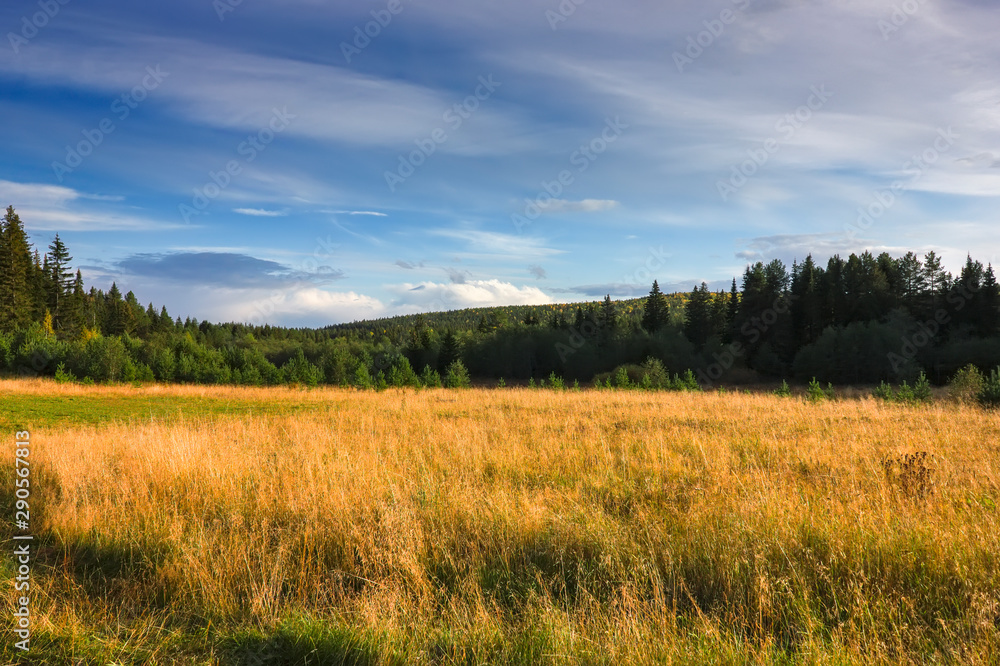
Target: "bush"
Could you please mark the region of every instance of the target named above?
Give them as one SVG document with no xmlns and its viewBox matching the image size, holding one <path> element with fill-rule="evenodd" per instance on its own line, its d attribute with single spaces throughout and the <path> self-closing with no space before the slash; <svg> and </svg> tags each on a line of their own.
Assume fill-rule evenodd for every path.
<svg viewBox="0 0 1000 666">
<path fill-rule="evenodd" d="M 978 395 L 982 391 L 984 383 L 984 379 L 978 368 L 972 364 L 968 364 L 957 372 L 948 385 L 949 393 L 949 397 L 956 402 L 970 404 L 977 401 Z"/>
<path fill-rule="evenodd" d="M 420 381 L 423 386 L 433 388 L 440 388 L 442 385 L 440 374 L 429 365 L 426 364 L 420 376 Z"/>
<path fill-rule="evenodd" d="M 806 394 L 809 401 L 814 402 L 819 402 L 828 398 L 827 394 L 814 376 L 808 385 Z"/>
<path fill-rule="evenodd" d="M 616 388 L 627 389 L 632 387 L 632 383 L 629 377 L 627 369 L 624 366 L 620 366 L 617 370 L 614 376 L 613 384 Z"/>
<path fill-rule="evenodd" d="M 373 387 L 373 382 L 370 374 L 367 365 L 362 363 L 358 365 L 354 375 L 352 383 L 355 387 L 363 389 L 369 389 Z"/>
<path fill-rule="evenodd" d="M 696 391 L 701 391 L 701 387 L 696 378 L 692 370 L 688 368 L 681 380 L 681 390 Z"/>
<path fill-rule="evenodd" d="M 467 388 L 471 386 L 471 381 L 468 371 L 463 363 L 459 360 L 455 360 L 448 366 L 446 376 L 444 382 L 445 386 L 449 388 Z"/>
<path fill-rule="evenodd" d="M 874 398 L 886 401 L 893 401 L 895 397 L 893 389 L 891 385 L 884 381 L 883 381 L 871 392 Z"/>
<path fill-rule="evenodd" d="M 891 385 L 883 381 L 872 392 L 872 396 L 885 401 L 912 404 L 920 402 L 929 402 L 932 398 L 930 383 L 922 370 L 913 388 L 904 380 L 898 389 L 894 391 Z"/>
<path fill-rule="evenodd" d="M 791 396 L 791 392 L 786 380 L 782 380 L 781 386 L 773 392 L 774 395 L 780 397 L 787 397 Z"/>
<path fill-rule="evenodd" d="M 72 372 L 67 372 L 65 369 L 65 363 L 60 362 L 56 368 L 55 379 L 58 383 L 68 383 L 75 382 L 76 378 Z"/>
<path fill-rule="evenodd" d="M 921 402 L 927 402 L 931 400 L 932 396 L 930 384 L 924 372 L 922 370 L 917 380 L 913 390 L 913 394 L 916 401 Z"/>
<path fill-rule="evenodd" d="M 982 388 L 977 395 L 977 401 L 983 407 L 989 409 L 994 409 L 1000 407 L 1000 366 L 991 372 L 989 376 L 984 379 Z"/>
<path fill-rule="evenodd" d="M 658 359 L 653 357 L 648 357 L 642 366 L 643 374 L 641 384 L 644 388 L 657 389 L 668 388 L 670 383 L 669 376 L 662 362 Z"/>
<path fill-rule="evenodd" d="M 556 390 L 565 390 L 565 383 L 562 377 L 558 376 L 553 370 L 549 377 L 549 388 Z"/>
</svg>

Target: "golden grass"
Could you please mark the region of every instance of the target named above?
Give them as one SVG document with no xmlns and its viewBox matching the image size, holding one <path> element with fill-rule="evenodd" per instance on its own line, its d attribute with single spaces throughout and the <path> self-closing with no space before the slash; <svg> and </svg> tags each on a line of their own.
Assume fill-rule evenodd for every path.
<svg viewBox="0 0 1000 666">
<path fill-rule="evenodd" d="M 45 503 L 33 527 L 49 541 L 34 574 L 36 630 L 52 655 L 89 654 L 105 659 L 198 663 L 255 663 L 240 650 L 294 654 L 296 635 L 310 637 L 314 663 L 641 663 L 689 662 L 916 663 L 932 659 L 994 664 L 1000 656 L 1000 528 L 997 517 L 1000 415 L 951 405 L 903 408 L 866 399 L 813 404 L 763 395 L 509 390 L 354 391 L 183 387 L 90 387 L 3 381 L 4 393 L 117 396 L 133 392 L 303 402 L 317 407 L 294 415 L 224 416 L 33 430 L 33 461 L 45 470 L 35 481 Z M 922 499 L 885 474 L 883 460 L 926 450 L 935 490 Z"/>
</svg>

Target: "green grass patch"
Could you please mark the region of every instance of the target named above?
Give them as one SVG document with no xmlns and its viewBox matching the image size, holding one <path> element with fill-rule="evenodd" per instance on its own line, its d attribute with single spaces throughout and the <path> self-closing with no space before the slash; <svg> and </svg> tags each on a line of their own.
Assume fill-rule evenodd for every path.
<svg viewBox="0 0 1000 666">
<path fill-rule="evenodd" d="M 56 396 L 14 393 L 0 397 L 0 431 L 9 432 L 20 429 L 34 429 L 45 427 L 99 425 L 112 422 L 148 421 L 169 422 L 221 416 L 284 415 L 313 411 L 325 411 L 332 408 L 332 403 L 300 402 L 284 399 L 274 401 L 252 400 L 240 400 L 195 396 L 163 396 L 138 393 L 134 395 L 84 395 Z"/>
</svg>

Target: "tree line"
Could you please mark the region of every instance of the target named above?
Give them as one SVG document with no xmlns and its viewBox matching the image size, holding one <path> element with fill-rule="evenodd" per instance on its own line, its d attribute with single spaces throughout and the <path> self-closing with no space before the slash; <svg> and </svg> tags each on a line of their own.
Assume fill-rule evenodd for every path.
<svg viewBox="0 0 1000 666">
<path fill-rule="evenodd" d="M 95 381 L 159 381 L 261 385 L 289 383 L 368 387 L 513 382 L 558 378 L 570 382 L 660 382 L 645 375 L 695 376 L 701 385 L 775 378 L 858 384 L 915 380 L 922 372 L 939 384 L 970 363 L 986 371 L 1000 364 L 1000 294 L 992 267 L 969 258 L 957 277 L 945 272 L 936 253 L 833 256 L 822 265 L 809 256 L 789 269 L 780 261 L 748 265 L 739 284 L 734 278 L 729 292 L 713 292 L 703 283 L 686 294 L 663 294 L 655 280 L 646 298 L 582 303 L 471 309 L 405 316 L 312 329 L 200 321 L 171 317 L 164 306 L 142 305 L 132 291 L 85 289 L 80 271 L 73 271 L 70 252 L 57 234 L 43 255 L 32 247 L 15 210 L 9 206 L 0 224 L 0 372 Z"/>
</svg>

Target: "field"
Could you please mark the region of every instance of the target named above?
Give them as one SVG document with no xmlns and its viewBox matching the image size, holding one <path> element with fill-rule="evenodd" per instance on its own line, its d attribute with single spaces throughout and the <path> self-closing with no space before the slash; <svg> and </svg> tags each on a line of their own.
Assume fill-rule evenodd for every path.
<svg viewBox="0 0 1000 666">
<path fill-rule="evenodd" d="M 32 564 L 32 639 L 27 657 L 4 639 L 0 662 L 40 664 L 337 664 L 996 663 L 1000 660 L 1000 414 L 939 401 L 929 406 L 901 406 L 864 398 L 815 403 L 766 395 L 508 389 L 359 391 L 180 387 L 86 387 L 31 380 L 0 381 L 0 420 L 12 451 L 14 429 L 31 429 L 32 529 L 41 548 Z M 0 471 L 6 543 L 14 512 L 12 452 Z M 3 557 L 3 577 L 14 578 L 12 558 Z M 6 625 L 16 597 L 8 586 Z"/>
</svg>

